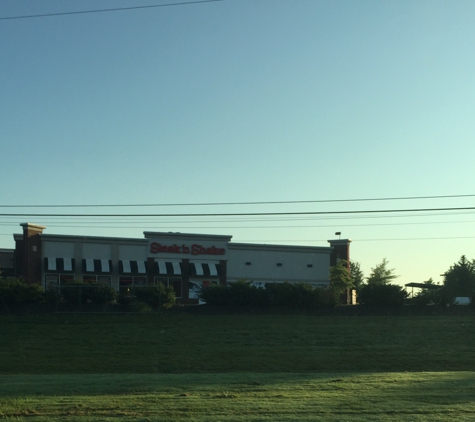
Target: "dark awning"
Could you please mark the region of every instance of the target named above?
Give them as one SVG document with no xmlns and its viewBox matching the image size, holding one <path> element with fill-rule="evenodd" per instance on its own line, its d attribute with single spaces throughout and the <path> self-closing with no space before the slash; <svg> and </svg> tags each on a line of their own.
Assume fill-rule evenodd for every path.
<svg viewBox="0 0 475 422">
<path fill-rule="evenodd" d="M 146 274 L 147 272 L 146 261 L 137 261 L 121 260 L 119 263 L 119 271 L 123 274 Z"/>
<path fill-rule="evenodd" d="M 194 262 L 190 263 L 190 270 L 192 275 L 199 276 L 218 276 L 219 272 L 219 264 L 215 263 L 205 262 Z"/>
<path fill-rule="evenodd" d="M 168 275 L 166 276 L 175 275 L 181 275 L 182 273 L 181 268 L 181 264 L 180 262 L 172 261 L 166 261 L 156 260 L 155 262 L 155 266 L 156 274 L 161 275 Z"/>
<path fill-rule="evenodd" d="M 45 271 L 50 272 L 74 272 L 74 258 L 62 258 L 48 257 L 44 259 L 44 265 Z"/>
<path fill-rule="evenodd" d="M 112 273 L 112 265 L 110 260 L 104 259 L 83 259 L 83 273 Z"/>
</svg>

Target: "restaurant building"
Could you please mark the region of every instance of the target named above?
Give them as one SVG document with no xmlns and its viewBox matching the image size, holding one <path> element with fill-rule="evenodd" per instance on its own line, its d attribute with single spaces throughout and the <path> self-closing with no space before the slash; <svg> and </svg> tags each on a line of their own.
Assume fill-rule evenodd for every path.
<svg viewBox="0 0 475 422">
<path fill-rule="evenodd" d="M 245 278 L 262 287 L 267 283 L 304 282 L 316 286 L 327 286 L 329 282 L 329 268 L 340 259 L 349 260 L 350 239 L 328 240 L 330 246 L 295 246 L 241 243 L 231 242 L 232 236 L 226 235 L 196 234 L 144 231 L 144 238 L 129 238 L 49 234 L 44 232 L 46 227 L 29 223 L 22 223 L 22 233 L 15 235 L 14 268 L 9 270 L 17 277 L 21 277 L 30 283 L 40 283 L 46 288 L 77 280 L 106 283 L 119 291 L 127 291 L 133 287 L 162 283 L 173 288 L 177 297 L 183 302 L 196 301 L 199 289 L 213 283 L 224 285 Z"/>
</svg>

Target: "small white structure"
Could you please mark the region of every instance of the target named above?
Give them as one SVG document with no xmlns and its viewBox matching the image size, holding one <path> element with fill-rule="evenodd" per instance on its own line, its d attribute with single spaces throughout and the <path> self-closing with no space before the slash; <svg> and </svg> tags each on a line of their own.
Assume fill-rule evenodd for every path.
<svg viewBox="0 0 475 422">
<path fill-rule="evenodd" d="M 454 305 L 470 305 L 471 301 L 470 297 L 455 297 L 454 301 Z"/>
</svg>

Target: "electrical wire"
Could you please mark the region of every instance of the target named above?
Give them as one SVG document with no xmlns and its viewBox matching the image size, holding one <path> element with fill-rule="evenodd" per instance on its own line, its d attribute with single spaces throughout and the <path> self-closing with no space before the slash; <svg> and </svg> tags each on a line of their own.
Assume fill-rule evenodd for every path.
<svg viewBox="0 0 475 422">
<path fill-rule="evenodd" d="M 23 213 L 0 213 L 0 217 L 72 217 L 77 218 L 92 217 L 99 218 L 122 217 L 199 217 L 244 216 L 279 216 L 312 215 L 334 215 L 365 214 L 388 213 L 424 212 L 443 211 L 452 211 L 475 210 L 475 207 L 448 207 L 444 208 L 427 208 L 405 209 L 362 210 L 340 211 L 314 211 L 292 212 L 263 212 L 241 213 L 190 213 L 150 214 L 59 214 Z"/>
<path fill-rule="evenodd" d="M 475 197 L 475 194 L 463 194 L 459 195 L 446 195 L 424 196 L 391 197 L 371 198 L 361 198 L 339 199 L 307 200 L 279 201 L 262 201 L 240 202 L 215 202 L 193 203 L 172 203 L 150 204 L 86 204 L 80 205 L 76 204 L 70 205 L 30 205 L 0 205 L 0 208 L 85 208 L 124 207 L 159 207 L 182 206 L 225 206 L 248 205 L 267 205 L 290 204 L 332 203 L 345 202 L 357 202 L 380 201 L 407 200 L 459 198 Z"/>
<path fill-rule="evenodd" d="M 444 224 L 458 224 L 467 223 L 474 224 L 475 220 L 464 220 L 460 221 L 445 221 L 423 222 L 409 222 L 387 223 L 353 224 L 345 224 L 337 223 L 329 225 L 275 225 L 269 226 L 265 225 L 253 226 L 205 226 L 201 225 L 197 226 L 185 226 L 181 222 L 179 226 L 172 222 L 168 222 L 167 224 L 174 224 L 174 229 L 231 229 L 235 230 L 250 229 L 257 229 L 261 230 L 272 229 L 286 229 L 309 228 L 320 228 L 347 227 L 401 226 L 416 225 L 430 225 L 435 224 L 439 225 Z M 120 222 L 112 223 L 91 223 L 91 222 L 82 224 L 54 223 L 48 224 L 48 227 L 67 228 L 84 228 L 107 229 L 128 229 L 135 230 L 144 224 L 143 220 L 142 222 L 134 224 L 140 224 L 140 226 L 120 225 L 104 225 L 107 224 L 120 224 Z M 18 223 L 0 223 L 0 226 L 11 227 L 17 227 Z M 153 225 L 158 225 L 162 226 L 166 223 L 158 222 L 154 222 Z"/>
<path fill-rule="evenodd" d="M 155 5 L 135 6 L 118 8 L 100 9 L 89 10 L 83 11 L 63 12 L 42 14 L 32 15 L 12 16 L 8 17 L 0 17 L 0 20 L 12 20 L 23 19 L 40 18 L 57 16 L 72 15 L 82 14 L 99 13 L 109 12 L 124 11 L 142 9 L 146 9 L 164 7 L 181 6 L 205 3 L 224 1 L 225 0 L 198 0 L 196 1 L 191 1 L 176 3 L 172 3 Z"/>
<path fill-rule="evenodd" d="M 433 240 L 444 240 L 467 239 L 475 239 L 475 236 L 455 236 L 453 237 L 440 237 L 400 238 L 381 238 L 365 239 L 351 238 L 352 242 L 362 242 L 385 241 L 410 241 Z M 263 239 L 241 240 L 232 243 L 241 243 L 274 242 L 285 242 L 292 243 L 297 242 L 302 243 L 327 242 L 329 239 L 301 239 L 297 240 L 281 239 Z"/>
</svg>

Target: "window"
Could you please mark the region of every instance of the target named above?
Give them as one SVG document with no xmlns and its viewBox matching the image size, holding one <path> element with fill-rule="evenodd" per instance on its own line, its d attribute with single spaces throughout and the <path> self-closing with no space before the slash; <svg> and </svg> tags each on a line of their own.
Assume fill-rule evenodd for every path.
<svg viewBox="0 0 475 422">
<path fill-rule="evenodd" d="M 159 277 L 155 278 L 155 284 L 161 283 L 162 284 L 166 287 L 172 287 L 174 291 L 177 298 L 181 298 L 182 296 L 182 280 L 181 278 L 171 277 Z"/>
<path fill-rule="evenodd" d="M 74 282 L 74 277 L 71 275 L 64 274 L 60 274 L 60 285 L 66 284 L 70 284 Z"/>
<path fill-rule="evenodd" d="M 119 294 L 124 295 L 122 296 L 127 296 L 131 295 L 132 289 L 134 286 L 138 287 L 147 285 L 147 277 L 141 276 L 123 276 L 119 278 Z"/>
<path fill-rule="evenodd" d="M 55 288 L 59 286 L 59 274 L 45 274 L 45 289 L 50 289 Z"/>
<path fill-rule="evenodd" d="M 89 284 L 102 283 L 106 284 L 110 286 L 111 284 L 111 276 L 97 275 L 84 275 L 82 279 L 83 282 Z"/>
<path fill-rule="evenodd" d="M 45 289 L 57 288 L 57 287 L 61 285 L 73 283 L 74 279 L 73 275 L 69 274 L 45 274 Z"/>
</svg>

